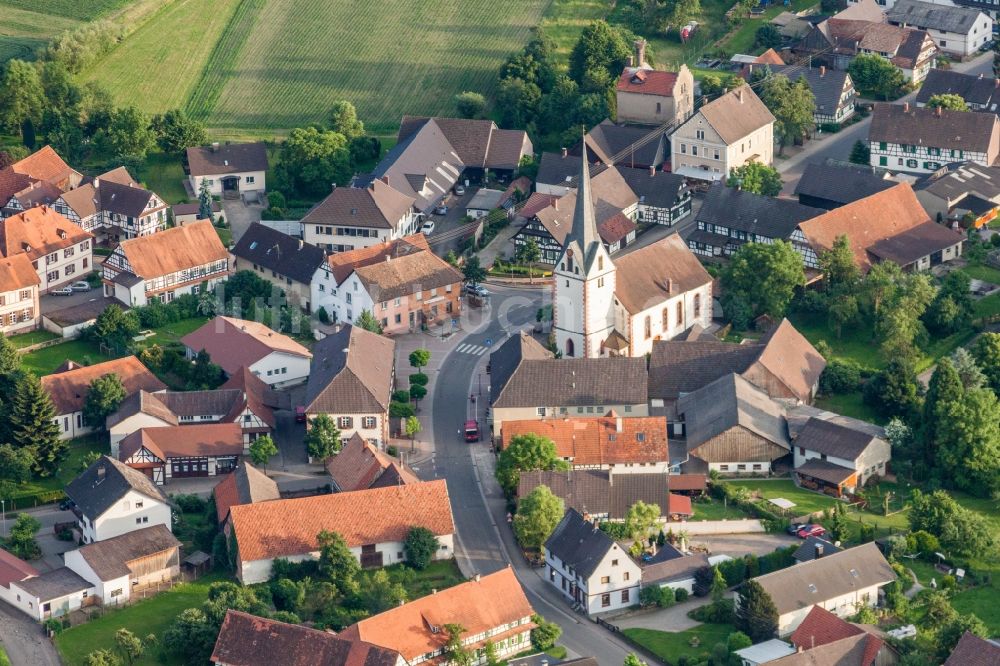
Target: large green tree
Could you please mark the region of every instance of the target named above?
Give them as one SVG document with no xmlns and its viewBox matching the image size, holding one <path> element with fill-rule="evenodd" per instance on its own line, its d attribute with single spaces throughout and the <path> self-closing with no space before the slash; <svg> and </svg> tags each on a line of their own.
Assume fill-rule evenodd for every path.
<svg viewBox="0 0 1000 666">
<path fill-rule="evenodd" d="M 851 163 L 865 166 L 870 165 L 870 161 L 871 153 L 869 145 L 857 139 L 852 147 L 849 159 Z"/>
<path fill-rule="evenodd" d="M 366 309 L 363 309 L 353 323 L 360 328 L 376 333 L 380 334 L 384 331 L 382 325 L 370 310 Z"/>
<path fill-rule="evenodd" d="M 125 312 L 117 304 L 111 304 L 106 307 L 97 317 L 88 332 L 97 342 L 106 346 L 112 351 L 123 352 L 140 329 L 140 323 L 136 314 L 132 311 Z"/>
<path fill-rule="evenodd" d="M 740 601 L 735 614 L 735 626 L 757 643 L 773 638 L 778 626 L 778 613 L 772 598 L 756 580 L 750 579 L 744 583 L 739 592 Z"/>
<path fill-rule="evenodd" d="M 884 416 L 888 417 L 897 416 L 908 417 L 919 407 L 920 387 L 912 359 L 909 355 L 895 357 L 889 361 L 884 369 L 864 385 L 864 402 L 872 406 Z"/>
<path fill-rule="evenodd" d="M 753 317 L 766 313 L 778 319 L 783 316 L 797 289 L 805 285 L 805 277 L 801 255 L 787 242 L 778 240 L 772 244 L 756 243 L 747 243 L 736 252 L 722 274 L 723 288 L 727 299 L 740 298 L 747 304 Z"/>
<path fill-rule="evenodd" d="M 509 496 L 516 491 L 521 471 L 563 469 L 568 467 L 566 463 L 557 457 L 555 444 L 550 439 L 531 433 L 513 436 L 507 446 L 501 452 L 498 459 L 496 469 L 496 477 L 500 485 Z"/>
<path fill-rule="evenodd" d="M 783 76 L 770 76 L 764 82 L 760 90 L 760 98 L 775 117 L 774 132 L 779 142 L 779 154 L 783 152 L 785 145 L 805 139 L 814 125 L 815 98 L 807 82 L 801 77 L 794 82 Z"/>
<path fill-rule="evenodd" d="M 126 390 L 121 380 L 117 375 L 109 373 L 95 379 L 90 383 L 83 410 L 83 417 L 89 426 L 103 429 L 106 417 L 116 411 L 126 396 Z"/>
<path fill-rule="evenodd" d="M 648 504 L 639 500 L 630 506 L 626 513 L 625 522 L 627 532 L 634 538 L 639 539 L 644 539 L 660 517 L 660 507 L 656 504 Z"/>
<path fill-rule="evenodd" d="M 9 530 L 9 536 L 6 542 L 7 549 L 17 557 L 28 560 L 36 559 L 43 555 L 34 535 L 41 529 L 41 522 L 29 514 L 20 513 Z"/>
<path fill-rule="evenodd" d="M 918 340 L 927 333 L 921 318 L 934 297 L 936 292 L 927 275 L 922 273 L 918 274 L 908 273 L 898 275 L 889 297 L 883 301 L 875 316 L 875 333 L 881 344 L 881 350 L 887 359 L 894 359 L 914 356 Z"/>
<path fill-rule="evenodd" d="M 334 102 L 328 115 L 328 126 L 331 131 L 341 134 L 349 140 L 365 135 L 364 125 L 358 118 L 356 110 L 354 106 L 350 101 L 344 100 L 339 100 Z"/>
<path fill-rule="evenodd" d="M 320 552 L 318 568 L 322 575 L 340 586 L 357 580 L 361 570 L 357 558 L 352 554 L 343 537 L 339 533 L 325 530 L 319 533 L 318 538 Z"/>
<path fill-rule="evenodd" d="M 971 295 L 970 278 L 966 273 L 959 271 L 951 271 L 942 281 L 941 285 L 933 299 L 928 305 L 923 317 L 923 321 L 930 332 L 936 336 L 943 337 L 956 333 L 971 324 L 974 311 L 974 303 Z"/>
<path fill-rule="evenodd" d="M 964 98 L 957 94 L 944 93 L 932 95 L 928 100 L 926 104 L 927 108 L 941 108 L 946 110 L 961 111 L 969 111 L 969 108 Z"/>
<path fill-rule="evenodd" d="M 989 389 L 971 389 L 964 392 L 962 399 L 944 406 L 944 418 L 937 426 L 937 462 L 954 486 L 981 497 L 994 497 L 1000 490 L 1000 421 L 997 417 L 1000 412 L 997 396 Z"/>
<path fill-rule="evenodd" d="M 535 84 L 519 78 L 506 78 L 501 81 L 496 94 L 496 106 L 500 114 L 500 124 L 505 128 L 513 129 L 518 128 L 526 128 L 535 118 L 538 112 L 542 94 L 540 88 Z"/>
<path fill-rule="evenodd" d="M 431 531 L 424 527 L 417 526 L 409 528 L 404 544 L 404 551 L 409 565 L 418 570 L 423 570 L 430 564 L 439 547 L 437 539 Z"/>
<path fill-rule="evenodd" d="M 156 145 L 157 137 L 151 126 L 150 118 L 145 114 L 134 107 L 117 108 L 111 113 L 108 124 L 103 134 L 103 144 L 110 155 L 118 159 L 143 161 L 146 156 Z"/>
<path fill-rule="evenodd" d="M 173 109 L 161 114 L 156 115 L 152 118 L 151 126 L 159 146 L 164 152 L 172 154 L 180 154 L 190 147 L 200 146 L 207 141 L 207 134 L 204 125 L 199 121 L 189 118 L 182 109 Z"/>
<path fill-rule="evenodd" d="M 564 501 L 552 493 L 546 485 L 539 485 L 526 496 L 519 500 L 517 512 L 513 521 L 513 529 L 522 547 L 532 549 L 541 547 L 552 533 L 562 518 L 565 511 Z"/>
<path fill-rule="evenodd" d="M 309 197 L 322 197 L 328 193 L 333 183 L 347 185 L 353 175 L 348 139 L 341 133 L 310 127 L 292 129 L 282 147 L 275 174 L 279 188 L 288 193 Z"/>
<path fill-rule="evenodd" d="M 908 520 L 911 531 L 925 531 L 937 537 L 942 546 L 959 555 L 974 557 L 980 556 L 991 551 L 994 546 L 996 539 L 986 520 L 982 515 L 964 508 L 955 501 L 948 492 L 941 489 L 927 494 L 916 488 L 910 498 L 910 509 Z"/>
<path fill-rule="evenodd" d="M 781 192 L 782 184 L 779 172 L 774 168 L 765 164 L 757 162 L 749 162 L 741 166 L 734 168 L 728 178 L 726 184 L 730 187 L 738 188 L 744 191 L 769 196 L 776 196 Z"/>
<path fill-rule="evenodd" d="M 42 387 L 38 378 L 33 374 L 28 373 L 23 375 L 18 384 L 17 393 L 10 415 L 10 424 L 13 442 L 18 448 L 32 450 L 35 458 L 35 472 L 41 476 L 53 476 L 69 451 L 68 441 L 61 439 L 60 427 L 55 422 L 56 412 L 50 396 Z"/>
<path fill-rule="evenodd" d="M 312 459 L 323 462 L 339 453 L 342 446 L 341 439 L 341 433 L 334 420 L 330 415 L 320 414 L 310 420 L 304 439 L 308 454 Z"/>
<path fill-rule="evenodd" d="M 632 53 L 632 47 L 621 30 L 614 28 L 604 21 L 599 19 L 584 28 L 570 55 L 569 73 L 572 78 L 582 85 L 588 74 L 597 71 L 602 71 L 607 75 L 617 79 Z"/>
<path fill-rule="evenodd" d="M 996 393 L 1000 394 L 1000 333 L 983 332 L 972 347 L 972 353 L 984 375 L 988 384 Z"/>
<path fill-rule="evenodd" d="M 901 70 L 886 59 L 874 54 L 860 54 L 854 58 L 848 68 L 848 72 L 859 91 L 882 97 L 887 100 L 898 92 L 906 82 Z"/>
<path fill-rule="evenodd" d="M 252 462 L 257 466 L 261 467 L 266 470 L 266 466 L 270 459 L 279 453 L 279 450 L 271 437 L 267 435 L 261 435 L 250 444 L 249 451 Z"/>
<path fill-rule="evenodd" d="M 26 123 L 39 123 L 46 103 L 42 80 L 37 68 L 25 61 L 15 59 L 8 61 L 0 76 L 0 127 L 10 133 L 21 132 Z"/>
<path fill-rule="evenodd" d="M 482 117 L 486 109 L 486 101 L 483 95 L 477 92 L 465 91 L 458 94 L 454 98 L 456 109 L 460 117 L 473 119 Z"/>
<path fill-rule="evenodd" d="M 938 363 L 928 385 L 928 389 L 923 403 L 919 435 L 922 451 L 922 463 L 928 468 L 932 468 L 937 464 L 939 440 L 938 428 L 943 425 L 943 421 L 952 410 L 953 405 L 962 401 L 965 392 L 960 378 L 949 358 L 943 358 Z"/>
<path fill-rule="evenodd" d="M 824 250 L 819 253 L 819 262 L 823 277 L 824 288 L 828 293 L 847 292 L 852 294 L 857 292 L 861 278 L 861 273 L 858 267 L 847 236 L 841 235 L 836 237 L 830 250 Z"/>
</svg>

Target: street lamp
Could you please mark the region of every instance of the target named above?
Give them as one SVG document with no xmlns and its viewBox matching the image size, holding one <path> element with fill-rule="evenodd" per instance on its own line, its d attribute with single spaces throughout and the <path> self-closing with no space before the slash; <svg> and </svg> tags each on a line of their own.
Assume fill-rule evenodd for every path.
<svg viewBox="0 0 1000 666">
<path fill-rule="evenodd" d="M 0 519 L 2 519 L 2 534 L 6 537 L 6 529 L 5 506 L 5 500 L 0 499 Z"/>
</svg>

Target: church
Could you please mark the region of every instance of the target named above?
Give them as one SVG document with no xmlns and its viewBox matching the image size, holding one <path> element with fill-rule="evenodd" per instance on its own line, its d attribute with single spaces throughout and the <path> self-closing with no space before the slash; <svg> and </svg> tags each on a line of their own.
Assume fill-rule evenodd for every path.
<svg viewBox="0 0 1000 666">
<path fill-rule="evenodd" d="M 572 226 L 553 272 L 554 331 L 557 347 L 564 357 L 641 356 L 650 353 L 654 341 L 673 339 L 695 327 L 708 328 L 712 318 L 712 278 L 679 236 L 674 234 L 612 261 L 598 233 L 590 183 L 590 167 L 583 152 Z"/>
</svg>

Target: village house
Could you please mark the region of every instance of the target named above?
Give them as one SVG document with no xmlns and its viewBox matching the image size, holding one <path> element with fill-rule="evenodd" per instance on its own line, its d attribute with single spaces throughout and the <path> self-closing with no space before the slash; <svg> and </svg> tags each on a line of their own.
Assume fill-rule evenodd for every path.
<svg viewBox="0 0 1000 666">
<path fill-rule="evenodd" d="M 275 481 L 242 458 L 233 472 L 225 476 L 214 488 L 212 494 L 216 506 L 217 518 L 220 524 L 226 523 L 229 517 L 231 507 L 236 506 L 280 499 L 280 492 Z"/>
<path fill-rule="evenodd" d="M 466 215 L 474 219 L 479 219 L 487 216 L 495 209 L 501 208 L 501 203 L 504 198 L 504 192 L 500 190 L 485 188 L 479 188 L 466 205 Z"/>
<path fill-rule="evenodd" d="M 38 289 L 42 295 L 75 281 L 84 279 L 92 269 L 92 252 L 93 234 L 82 229 L 47 205 L 42 205 L 7 217 L 0 221 L 0 256 L 7 258 L 23 253 L 30 261 L 39 278 Z"/>
<path fill-rule="evenodd" d="M 680 175 L 652 169 L 638 169 L 621 166 L 616 168 L 638 199 L 635 218 L 638 223 L 650 223 L 668 226 L 673 226 L 691 213 L 691 191 L 685 184 L 685 179 Z"/>
<path fill-rule="evenodd" d="M 852 78 L 845 70 L 830 69 L 823 65 L 814 68 L 797 65 L 774 65 L 770 66 L 772 74 L 787 78 L 793 83 L 803 78 L 814 95 L 815 107 L 813 117 L 816 124 L 841 125 L 855 114 L 856 92 Z"/>
<path fill-rule="evenodd" d="M 27 562 L 16 557 L 5 550 L 0 549 L 0 599 L 40 622 L 52 617 L 60 617 L 98 599 L 92 596 L 93 585 L 74 572 L 64 567 L 41 573 Z"/>
<path fill-rule="evenodd" d="M 877 607 L 880 588 L 897 579 L 896 575 L 874 542 L 866 544 L 753 578 L 771 598 L 778 612 L 777 636 L 782 637 L 793 633 L 809 614 L 814 606 L 818 606 L 842 618 L 854 615 L 860 606 Z M 737 606 L 741 600 L 737 593 Z"/>
<path fill-rule="evenodd" d="M 363 439 L 359 433 L 355 432 L 335 456 L 326 461 L 326 470 L 330 477 L 333 490 L 337 492 L 348 492 L 373 488 L 420 483 L 419 479 L 411 469 L 395 458 L 383 452 L 375 445 Z"/>
<path fill-rule="evenodd" d="M 800 204 L 808 207 L 831 210 L 888 189 L 896 185 L 897 181 L 890 179 L 887 171 L 870 167 L 826 161 L 808 163 L 794 191 Z"/>
<path fill-rule="evenodd" d="M 758 162 L 769 166 L 773 160 L 774 141 L 773 126 L 776 119 L 749 86 L 741 86 L 704 105 L 686 122 L 671 135 L 671 163 L 673 172 L 694 180 L 706 181 L 725 180 L 734 169 L 750 162 Z"/>
<path fill-rule="evenodd" d="M 412 527 L 428 528 L 438 540 L 439 547 L 433 559 L 448 559 L 454 557 L 453 536 L 455 530 L 446 483 L 442 480 L 291 499 L 276 500 L 230 507 L 231 545 L 236 551 L 236 573 L 243 585 L 268 581 L 273 560 L 280 557 L 294 562 L 318 558 L 319 553 L 318 534 L 324 530 L 335 531 L 343 537 L 352 553 L 365 568 L 380 567 L 406 561 L 403 542 Z M 373 513 L 359 511 L 359 507 L 369 507 Z"/>
<path fill-rule="evenodd" d="M 917 199 L 932 219 L 949 223 L 964 222 L 968 227 L 981 228 L 1000 214 L 1000 167 L 985 167 L 972 163 L 949 164 L 917 184 L 915 192 Z"/>
<path fill-rule="evenodd" d="M 329 632 L 255 616 L 237 610 L 227 610 L 210 660 L 218 666 L 259 666 L 266 664 L 316 663 L 326 666 L 407 666 L 407 662 L 395 651 L 358 640 L 349 640 Z"/>
<path fill-rule="evenodd" d="M 479 666 L 486 663 L 483 648 L 487 642 L 493 643 L 497 659 L 504 660 L 530 649 L 530 632 L 535 626 L 532 617 L 535 613 L 511 568 L 507 567 L 489 575 L 475 575 L 471 580 L 417 599 L 362 620 L 342 630 L 337 636 L 352 641 L 362 641 L 394 651 L 408 664 L 443 663 L 449 634 L 444 627 L 457 624 L 463 628 L 460 638 L 462 647 L 474 655 L 472 664 Z"/>
<path fill-rule="evenodd" d="M 619 357 L 554 359 L 537 341 L 525 334 L 515 333 L 490 355 L 490 396 L 493 437 L 500 438 L 504 421 L 513 420 L 539 420 L 546 417 L 591 416 L 605 415 L 611 410 L 626 417 L 648 416 L 648 410 L 645 359 Z"/>
<path fill-rule="evenodd" d="M 229 254 L 209 220 L 200 221 L 153 234 L 121 241 L 101 265 L 105 296 L 113 297 L 129 306 L 144 306 L 154 299 L 169 303 L 177 296 L 200 293 L 203 288 L 210 290 L 218 283 L 227 279 L 232 271 Z"/>
<path fill-rule="evenodd" d="M 859 429 L 817 418 L 810 418 L 797 433 L 793 441 L 795 471 L 798 483 L 808 488 L 840 496 L 845 492 L 853 493 L 864 486 L 871 478 L 885 476 L 891 456 L 891 447 L 884 438 L 873 434 L 871 428 Z"/>
<path fill-rule="evenodd" d="M 637 417 L 623 418 L 612 411 L 601 417 L 575 417 L 558 416 L 537 420 L 511 420 L 503 423 L 501 447 L 506 447 L 514 437 L 532 434 L 546 438 L 555 444 L 557 457 L 569 463 L 574 470 L 590 469 L 613 470 L 617 473 L 646 472 L 668 473 L 670 466 L 666 421 L 659 417 Z"/>
<path fill-rule="evenodd" d="M 562 148 L 561 153 L 543 152 L 538 161 L 538 170 L 535 181 L 535 194 L 551 195 L 556 198 L 563 196 L 576 187 L 576 179 L 579 174 L 579 160 L 571 158 L 568 149 Z M 521 213 L 525 217 L 531 216 Z"/>
<path fill-rule="evenodd" d="M 326 257 L 324 250 L 302 240 L 255 222 L 251 224 L 231 251 L 233 258 L 232 271 L 248 270 L 270 283 L 283 293 L 288 303 L 300 307 L 307 313 L 311 312 L 311 284 L 313 276 Z"/>
<path fill-rule="evenodd" d="M 962 73 L 951 69 L 947 70 L 934 68 L 930 71 L 917 94 L 916 103 L 917 107 L 924 107 L 934 95 L 953 94 L 963 98 L 971 111 L 996 112 L 1000 98 L 1000 81 L 992 77 L 987 77 L 982 74 L 976 75 Z"/>
<path fill-rule="evenodd" d="M 789 200 L 766 196 L 730 187 L 720 183 L 712 183 L 695 218 L 695 229 L 687 237 L 687 244 L 691 251 L 702 257 L 729 257 L 747 242 L 772 243 L 777 240 L 789 241 L 799 223 L 822 214 L 823 210 Z"/>
<path fill-rule="evenodd" d="M 41 315 L 39 300 L 39 287 L 41 280 L 34 268 L 27 254 L 22 253 L 0 258 L 0 334 L 11 335 L 37 329 Z"/>
<path fill-rule="evenodd" d="M 195 196 L 199 193 L 202 181 L 206 182 L 210 194 L 227 198 L 239 198 L 241 194 L 257 196 L 266 191 L 266 172 L 268 168 L 268 162 L 265 144 L 259 142 L 239 144 L 213 142 L 210 146 L 189 147 L 186 152 L 190 190 Z"/>
<path fill-rule="evenodd" d="M 173 478 L 208 477 L 230 473 L 235 469 L 240 457 L 249 452 L 238 423 L 210 423 L 193 425 L 153 427 L 144 427 L 128 435 L 118 443 L 118 459 L 152 479 L 158 485 L 163 485 Z"/>
<path fill-rule="evenodd" d="M 190 359 L 202 351 L 208 353 L 212 362 L 220 366 L 229 378 L 245 369 L 261 379 L 270 388 L 280 388 L 304 382 L 308 378 L 311 355 L 308 349 L 288 336 L 278 332 L 261 323 L 220 315 L 180 339 Z"/>
<path fill-rule="evenodd" d="M 51 146 L 47 145 L 30 155 L 0 170 L 0 219 L 19 213 L 36 206 L 53 204 L 62 193 L 77 187 L 83 180 L 83 175 L 67 165 Z"/>
<path fill-rule="evenodd" d="M 872 166 L 888 167 L 898 171 L 923 174 L 935 172 L 948 162 L 965 161 L 988 167 L 995 165 L 1000 157 L 1000 120 L 994 112 L 975 112 L 913 107 L 906 104 L 876 104 L 869 133 Z"/>
<path fill-rule="evenodd" d="M 335 422 L 344 440 L 358 434 L 366 441 L 380 446 L 389 441 L 389 406 L 394 380 L 394 364 L 395 342 L 383 336 L 355 326 L 346 325 L 337 332 L 322 339 L 315 346 L 303 403 L 307 423 L 320 414 L 330 416 Z"/>
<path fill-rule="evenodd" d="M 941 51 L 965 59 L 973 55 L 993 39 L 993 19 L 982 11 L 968 7 L 946 5 L 938 2 L 926 2 L 919 0 L 896 0 L 892 8 L 887 11 L 886 20 L 891 25 L 915 27 L 926 31 Z"/>
<path fill-rule="evenodd" d="M 893 261 L 907 271 L 921 271 L 958 257 L 962 254 L 963 235 L 944 226 L 931 221 L 908 183 L 899 183 L 888 189 L 850 203 L 800 223 L 797 230 L 792 234 L 793 245 L 802 254 L 807 271 L 819 269 L 819 254 L 832 248 L 838 236 L 846 236 L 858 267 L 865 273 L 873 263 L 880 261 Z"/>
<path fill-rule="evenodd" d="M 677 412 L 683 421 L 689 459 L 688 467 L 694 469 L 706 463 L 708 470 L 722 474 L 751 473 L 766 474 L 772 471 L 772 462 L 792 452 L 783 408 L 763 391 L 739 375 L 732 372 L 693 392 L 679 397 L 676 406 Z"/>
<path fill-rule="evenodd" d="M 705 552 L 693 552 L 689 554 L 684 554 L 669 543 L 659 546 L 651 561 L 640 563 L 642 583 L 643 588 L 655 586 L 662 588 L 669 588 L 675 591 L 683 589 L 690 595 L 694 594 L 695 575 L 698 570 L 704 567 L 712 565 L 713 560 Z"/>
<path fill-rule="evenodd" d="M 821 537 L 811 536 L 806 538 L 793 554 L 792 556 L 796 563 L 801 563 L 806 562 L 840 552 L 843 549 Z"/>
<path fill-rule="evenodd" d="M 175 580 L 180 574 L 180 542 L 164 524 L 146 527 L 66 552 L 64 556 L 65 566 L 89 582 L 103 605 L 108 606 L 128 603 L 132 597 L 144 588 Z"/>
<path fill-rule="evenodd" d="M 670 159 L 668 135 L 669 131 L 634 125 L 615 124 L 608 118 L 589 130 L 582 140 L 569 149 L 569 155 L 581 157 L 586 153 L 588 162 L 595 164 L 611 165 L 642 169 L 659 168 Z"/>
<path fill-rule="evenodd" d="M 85 230 L 98 235 L 99 242 L 113 244 L 123 240 L 151 234 L 167 228 L 167 205 L 159 196 L 141 186 L 124 167 L 118 167 L 88 181 L 65 193 L 53 203 L 52 207 Z"/>
<path fill-rule="evenodd" d="M 331 252 L 346 252 L 396 240 L 419 231 L 422 217 L 415 207 L 415 199 L 388 184 L 388 175 L 380 179 L 374 179 L 367 186 L 337 187 L 324 199 L 307 213 L 301 221 L 304 241 Z"/>
<path fill-rule="evenodd" d="M 334 322 L 354 323 L 363 311 L 367 311 L 381 323 L 383 332 L 388 335 L 410 332 L 422 326 L 439 325 L 458 317 L 461 309 L 461 284 L 464 279 L 463 274 L 432 252 L 421 233 L 392 242 L 331 256 L 314 273 L 312 287 L 312 305 L 317 312 L 322 307 Z"/>
<path fill-rule="evenodd" d="M 625 520 L 629 508 L 639 501 L 659 507 L 661 521 L 686 519 L 692 515 L 691 497 L 669 492 L 670 476 L 664 473 L 623 473 L 610 469 L 602 470 L 541 471 L 537 470 L 521 472 L 517 490 L 517 498 L 523 498 L 540 485 L 548 487 L 554 495 L 562 499 L 567 508 L 572 508 L 584 515 L 597 519 L 619 522 Z"/>
<path fill-rule="evenodd" d="M 638 603 L 641 578 L 641 569 L 627 552 L 595 524 L 570 507 L 545 543 L 544 550 L 546 573 L 545 578 L 570 602 L 581 607 L 589 615 L 593 615 L 628 608 Z"/>
<path fill-rule="evenodd" d="M 99 542 L 149 526 L 162 525 L 169 530 L 171 526 L 171 507 L 168 499 L 149 477 L 111 457 L 102 456 L 66 486 L 66 495 L 73 503 L 73 510 L 77 517 L 77 525 L 83 543 Z"/>
<path fill-rule="evenodd" d="M 197 221 L 200 217 L 201 205 L 199 201 L 194 203 L 189 203 L 175 204 L 170 207 L 171 214 L 174 225 L 181 226 Z M 212 212 L 211 220 L 213 224 L 218 216 L 223 210 L 221 204 L 214 200 L 209 204 Z"/>
<path fill-rule="evenodd" d="M 165 391 L 167 387 L 133 355 L 87 366 L 68 360 L 52 374 L 41 377 L 41 384 L 52 400 L 56 413 L 54 422 L 60 427 L 60 439 L 73 439 L 94 431 L 96 427 L 84 421 L 83 411 L 92 382 L 105 375 L 114 375 L 121 381 L 126 393 L 126 399 L 140 391 L 155 393 Z"/>
<path fill-rule="evenodd" d="M 616 86 L 616 122 L 649 125 L 662 125 L 679 126 L 693 113 L 694 80 L 690 70 L 682 63 L 677 72 L 654 70 L 645 60 L 645 40 L 640 39 L 635 42 L 636 54 L 630 58 L 631 62 L 622 72 Z"/>
<path fill-rule="evenodd" d="M 819 380 L 826 363 L 825 359 L 785 318 L 755 343 L 737 344 L 711 339 L 660 341 L 653 346 L 648 369 L 648 391 L 652 412 L 666 414 L 671 436 L 682 436 L 684 428 L 677 415 L 677 400 L 683 396 L 691 393 L 730 373 L 736 373 L 776 400 L 810 404 L 817 393 Z"/>
</svg>

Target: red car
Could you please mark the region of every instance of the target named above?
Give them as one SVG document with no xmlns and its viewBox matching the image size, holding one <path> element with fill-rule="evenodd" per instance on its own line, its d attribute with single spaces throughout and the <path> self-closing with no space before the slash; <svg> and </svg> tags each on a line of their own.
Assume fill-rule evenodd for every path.
<svg viewBox="0 0 1000 666">
<path fill-rule="evenodd" d="M 305 423 L 307 419 L 306 418 L 306 412 L 304 406 L 296 406 L 294 412 L 295 410 L 295 421 L 299 423 Z"/>
<path fill-rule="evenodd" d="M 800 538 L 804 539 L 813 536 L 822 536 L 826 534 L 826 530 L 822 525 L 816 524 L 807 524 L 798 530 L 796 534 Z"/>
</svg>

